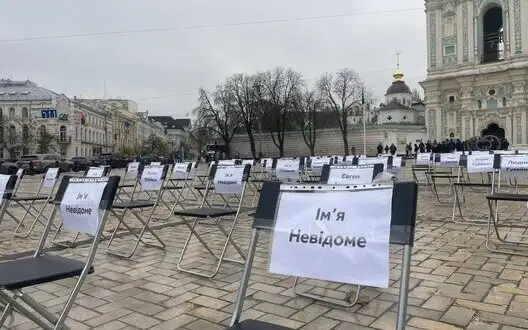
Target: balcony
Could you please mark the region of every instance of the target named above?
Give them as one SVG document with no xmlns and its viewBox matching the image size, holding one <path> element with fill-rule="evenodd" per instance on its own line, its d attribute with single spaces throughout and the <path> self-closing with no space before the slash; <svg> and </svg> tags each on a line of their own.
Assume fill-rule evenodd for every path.
<svg viewBox="0 0 528 330">
<path fill-rule="evenodd" d="M 72 139 L 72 137 L 68 135 L 64 134 L 59 134 L 57 137 L 57 143 L 60 144 L 70 144 Z"/>
</svg>

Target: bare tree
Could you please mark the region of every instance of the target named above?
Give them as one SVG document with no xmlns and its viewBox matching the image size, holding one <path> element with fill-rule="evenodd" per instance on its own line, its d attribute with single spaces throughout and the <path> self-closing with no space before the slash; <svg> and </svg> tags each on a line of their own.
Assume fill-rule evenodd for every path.
<svg viewBox="0 0 528 330">
<path fill-rule="evenodd" d="M 262 112 L 261 120 L 265 121 L 268 130 L 275 145 L 279 150 L 279 156 L 283 158 L 284 154 L 285 131 L 288 127 L 288 121 L 291 119 L 289 114 L 293 108 L 293 104 L 303 83 L 301 74 L 291 69 L 277 68 L 259 75 L 257 79 L 261 79 L 263 89 L 256 95 L 259 99 L 259 106 Z"/>
<path fill-rule="evenodd" d="M 255 76 L 251 76 L 244 74 L 236 74 L 227 79 L 225 86 L 227 94 L 229 93 L 237 112 L 241 124 L 244 128 L 248 136 L 251 152 L 254 160 L 256 157 L 256 151 L 254 134 L 255 124 L 258 119 L 258 105 L 257 96 L 254 89 L 259 82 L 257 81 Z"/>
<path fill-rule="evenodd" d="M 422 99 L 422 95 L 419 89 L 415 88 L 412 91 L 412 100 L 415 101 L 421 101 Z"/>
<path fill-rule="evenodd" d="M 305 144 L 306 144 L 310 151 L 310 156 L 315 156 L 315 149 L 317 126 L 317 114 L 322 108 L 323 104 L 323 100 L 319 92 L 315 90 L 304 89 L 295 100 L 294 105 L 297 115 L 297 122 L 301 130 Z"/>
<path fill-rule="evenodd" d="M 326 73 L 322 75 L 317 84 L 319 90 L 323 96 L 326 104 L 336 115 L 342 135 L 345 156 L 349 154 L 348 133 L 348 117 L 352 114 L 354 107 L 360 105 L 364 99 L 364 84 L 357 73 L 347 68 L 340 70 L 334 77 L 331 73 Z"/>
<path fill-rule="evenodd" d="M 237 128 L 240 122 L 239 117 L 233 106 L 233 101 L 228 93 L 227 93 L 224 85 L 217 85 L 217 86 L 211 96 L 205 89 L 200 89 L 199 106 L 194 111 L 197 115 L 202 125 L 218 135 L 221 138 L 225 145 L 228 157 L 230 153 L 230 143 Z"/>
</svg>

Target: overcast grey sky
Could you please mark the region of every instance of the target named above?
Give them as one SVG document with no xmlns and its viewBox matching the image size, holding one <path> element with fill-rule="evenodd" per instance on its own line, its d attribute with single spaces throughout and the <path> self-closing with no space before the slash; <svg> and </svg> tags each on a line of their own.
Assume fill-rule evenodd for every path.
<svg viewBox="0 0 528 330">
<path fill-rule="evenodd" d="M 425 15 L 423 9 L 423 0 L 141 0 L 94 0 L 86 1 L 64 0 L 0 0 L 0 76 L 17 80 L 29 79 L 44 87 L 69 96 L 104 97 L 104 80 L 108 97 L 130 98 L 137 101 L 141 111 L 149 110 L 152 114 L 182 117 L 195 106 L 199 87 L 211 88 L 225 77 L 238 72 L 251 73 L 280 66 L 290 67 L 303 73 L 305 80 L 310 83 L 323 72 L 333 72 L 345 67 L 355 69 L 380 101 L 392 79 L 391 75 L 395 68 L 397 51 L 401 52 L 401 64 L 407 82 L 412 89 L 426 76 Z M 371 13 L 341 17 L 222 27 L 182 29 L 159 32 L 44 39 L 24 41 L 5 41 L 10 39 L 71 34 L 213 25 L 333 15 L 345 13 Z M 400 12 L 385 12 L 402 9 L 414 9 Z"/>
</svg>

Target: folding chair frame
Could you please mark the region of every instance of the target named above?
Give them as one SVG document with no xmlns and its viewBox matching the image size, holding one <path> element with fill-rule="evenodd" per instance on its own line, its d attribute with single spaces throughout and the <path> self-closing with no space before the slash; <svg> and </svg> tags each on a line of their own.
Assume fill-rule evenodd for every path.
<svg viewBox="0 0 528 330">
<path fill-rule="evenodd" d="M 247 254 L 236 244 L 232 238 L 232 235 L 238 222 L 242 207 L 250 169 L 244 174 L 243 183 L 237 209 L 231 224 L 231 225 L 227 231 L 221 223 L 223 216 L 215 217 L 206 217 L 205 219 L 201 219 L 195 216 L 188 216 L 194 218 L 192 222 L 185 219 L 185 216 L 180 216 L 183 222 L 190 231 L 184 244 L 177 263 L 177 269 L 183 272 L 206 278 L 212 278 L 218 274 L 223 261 L 238 263 L 243 264 Z M 214 270 L 210 272 L 200 272 L 185 268 L 182 264 L 188 247 L 193 236 L 197 238 L 202 245 L 214 258 L 218 260 L 217 264 Z M 207 243 L 196 230 L 196 225 L 202 220 L 212 220 L 226 239 L 219 257 L 214 253 Z M 214 167 L 210 171 L 205 193 L 201 204 L 199 208 L 204 208 L 205 201 L 207 197 L 209 188 L 216 172 L 216 168 Z M 243 260 L 238 260 L 225 257 L 230 243 Z"/>
<path fill-rule="evenodd" d="M 63 308 L 58 317 L 52 313 L 20 289 L 0 289 L 0 301 L 6 304 L 0 320 L 0 327 L 2 327 L 8 316 L 12 311 L 16 311 L 29 319 L 44 329 L 63 329 L 67 328 L 64 324 L 88 274 L 93 271 L 92 266 L 108 214 L 107 209 L 109 205 L 114 197 L 119 180 L 117 176 L 108 181 L 108 185 L 114 185 L 109 190 L 105 189 L 100 207 L 104 208 L 101 217 L 101 221 L 95 235 L 85 264 Z M 52 225 L 53 219 L 57 213 L 60 202 L 68 184 L 74 180 L 72 177 L 64 177 L 58 192 L 53 205 L 52 213 L 46 224 L 37 248 L 32 258 L 38 258 L 42 256 L 44 247 Z M 52 324 L 51 327 L 46 321 Z M 33 310 L 28 309 L 27 306 Z"/>
</svg>

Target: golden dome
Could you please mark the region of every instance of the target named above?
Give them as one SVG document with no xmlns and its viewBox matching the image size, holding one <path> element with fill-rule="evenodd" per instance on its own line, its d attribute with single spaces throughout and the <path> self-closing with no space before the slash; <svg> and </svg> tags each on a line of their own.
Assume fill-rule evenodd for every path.
<svg viewBox="0 0 528 330">
<path fill-rule="evenodd" d="M 397 81 L 403 80 L 402 79 L 404 75 L 403 73 L 398 67 L 395 72 L 393 74 L 394 79 Z"/>
</svg>

